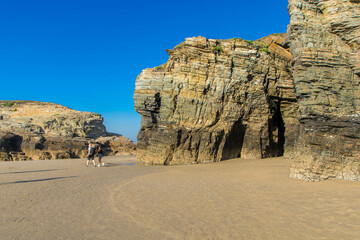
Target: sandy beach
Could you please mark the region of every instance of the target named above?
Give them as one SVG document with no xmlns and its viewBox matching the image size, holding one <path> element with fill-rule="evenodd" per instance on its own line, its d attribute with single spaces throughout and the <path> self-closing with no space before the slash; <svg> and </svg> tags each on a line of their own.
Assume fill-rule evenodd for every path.
<svg viewBox="0 0 360 240">
<path fill-rule="evenodd" d="M 166 167 L 162 166 L 144 166 L 134 165 L 136 157 L 104 157 L 108 167 L 85 167 L 85 159 L 12 162 L 0 162 L 0 239 L 198 239 L 360 239 L 360 183 L 340 180 L 331 180 L 311 183 L 289 178 L 289 159 L 280 158 L 249 160 L 237 159 L 211 164 Z"/>
</svg>

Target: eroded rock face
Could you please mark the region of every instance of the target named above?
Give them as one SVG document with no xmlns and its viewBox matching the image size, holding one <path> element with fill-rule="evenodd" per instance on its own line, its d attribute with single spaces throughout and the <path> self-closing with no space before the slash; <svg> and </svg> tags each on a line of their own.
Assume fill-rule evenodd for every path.
<svg viewBox="0 0 360 240">
<path fill-rule="evenodd" d="M 360 180 L 360 48 L 360 6 L 359 1 L 339 0 L 289 0 L 289 10 L 291 21 L 288 30 L 287 43 L 294 58 L 293 74 L 299 106 L 301 127 L 293 164 L 291 170 L 292 177 L 308 180 L 318 180 L 330 178 L 337 178 L 351 180 Z"/>
<path fill-rule="evenodd" d="M 312 181 L 333 178 L 352 180 L 360 180 L 360 6 L 359 0 L 289 0 L 289 11 L 291 19 L 285 43 L 282 36 L 269 36 L 258 42 L 259 48 L 249 42 L 237 39 L 231 40 L 209 40 L 201 37 L 189 38 L 183 43 L 169 51 L 169 62 L 156 68 L 144 70 L 137 79 L 134 97 L 136 110 L 142 115 L 142 126 L 138 136 L 138 159 L 153 164 L 174 164 L 218 161 L 236 157 L 254 158 L 286 155 L 294 159 L 291 169 L 291 177 Z"/>
<path fill-rule="evenodd" d="M 284 36 L 280 34 L 267 37 L 254 42 L 244 41 L 240 39 L 222 40 L 212 40 L 201 37 L 187 38 L 185 42 L 168 51 L 169 59 L 167 63 L 153 69 L 146 69 L 137 77 L 134 98 L 136 111 L 142 115 L 141 129 L 138 136 L 137 159 L 150 164 L 163 164 L 167 165 L 176 164 L 212 162 L 238 157 L 253 158 L 290 155 L 294 148 L 294 143 L 297 137 L 299 124 L 298 119 L 298 111 L 290 65 L 292 57 L 288 50 L 282 47 Z"/>
<path fill-rule="evenodd" d="M 23 160 L 31 159 L 35 160 L 73 158 L 86 157 L 88 144 L 90 142 L 96 142 L 103 145 L 105 152 L 110 155 L 118 154 L 134 154 L 136 146 L 132 141 L 120 135 L 109 136 L 103 124 L 103 119 L 100 114 L 76 111 L 60 105 L 51 103 L 23 101 L 0 101 L 0 161 Z"/>
</svg>

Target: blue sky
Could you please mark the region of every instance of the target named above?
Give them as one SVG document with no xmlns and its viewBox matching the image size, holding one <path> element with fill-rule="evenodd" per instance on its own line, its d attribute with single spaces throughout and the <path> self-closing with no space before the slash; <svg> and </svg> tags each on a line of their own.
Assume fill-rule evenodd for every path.
<svg viewBox="0 0 360 240">
<path fill-rule="evenodd" d="M 0 0 L 0 100 L 30 100 L 50 102 L 64 105 L 77 110 L 95 112 L 103 115 L 108 131 L 120 133 L 135 141 L 140 125 L 140 115 L 134 111 L 133 98 L 136 77 L 140 74 L 142 69 L 161 65 L 167 61 L 168 56 L 165 50 L 173 48 L 187 37 L 200 36 L 216 39 L 240 38 L 254 40 L 273 33 L 285 32 L 289 19 L 286 0 L 272 1 L 260 0 L 256 1 L 230 0 L 215 1 L 211 0 L 154 1 L 88 0 Z"/>
</svg>

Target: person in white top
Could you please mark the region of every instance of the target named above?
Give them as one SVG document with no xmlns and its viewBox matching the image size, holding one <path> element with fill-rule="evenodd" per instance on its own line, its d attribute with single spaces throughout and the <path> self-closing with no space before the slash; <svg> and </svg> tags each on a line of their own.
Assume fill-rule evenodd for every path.
<svg viewBox="0 0 360 240">
<path fill-rule="evenodd" d="M 86 167 L 90 166 L 89 165 L 90 160 L 92 160 L 93 163 L 96 168 L 96 164 L 94 159 L 95 153 L 95 147 L 93 147 L 89 142 L 88 150 L 88 154 L 87 158 Z"/>
</svg>

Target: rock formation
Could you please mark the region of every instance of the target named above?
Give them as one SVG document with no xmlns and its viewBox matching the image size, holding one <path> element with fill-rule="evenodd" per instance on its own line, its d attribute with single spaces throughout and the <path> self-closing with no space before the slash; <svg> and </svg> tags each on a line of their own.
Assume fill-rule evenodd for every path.
<svg viewBox="0 0 360 240">
<path fill-rule="evenodd" d="M 288 7 L 291 19 L 287 35 L 287 43 L 294 58 L 293 73 L 299 107 L 300 132 L 291 172 L 292 177 L 308 180 L 318 180 L 330 178 L 338 178 L 350 180 L 360 180 L 360 67 L 360 1 L 348 0 L 290 0 Z"/>
<path fill-rule="evenodd" d="M 271 157 L 284 155 L 292 158 L 291 177 L 312 181 L 333 178 L 352 180 L 360 180 L 360 53 L 359 49 L 360 35 L 360 3 L 356 0 L 289 0 L 289 11 L 291 20 L 286 37 L 282 34 L 269 36 L 253 42 L 239 39 L 221 40 L 214 40 L 201 37 L 187 38 L 185 42 L 168 51 L 169 59 L 167 63 L 152 69 L 145 69 L 137 78 L 134 96 L 135 108 L 142 116 L 141 129 L 138 136 L 137 159 L 151 164 L 178 164 L 212 162 L 238 157 L 248 158 Z"/>
<path fill-rule="evenodd" d="M 128 139 L 120 135 L 109 136 L 103 124 L 103 119 L 100 114 L 76 111 L 63 106 L 51 103 L 23 101 L 0 101 L 0 160 L 55 159 L 85 157 L 87 154 L 87 146 L 89 141 L 96 142 L 103 145 L 108 154 L 125 153 L 133 153 L 135 149 L 135 144 Z"/>
<path fill-rule="evenodd" d="M 285 38 L 282 34 L 270 36 L 253 42 L 239 39 L 221 40 L 214 40 L 201 37 L 187 38 L 185 42 L 168 51 L 169 59 L 167 63 L 153 69 L 145 69 L 137 79 L 134 97 L 135 101 L 135 108 L 142 116 L 141 129 L 138 136 L 137 159 L 152 164 L 166 164 L 197 163 L 217 161 L 238 157 L 249 158 L 280 156 L 291 153 L 298 130 L 297 106 L 290 64 L 292 57 L 288 50 L 281 46 Z"/>
</svg>

